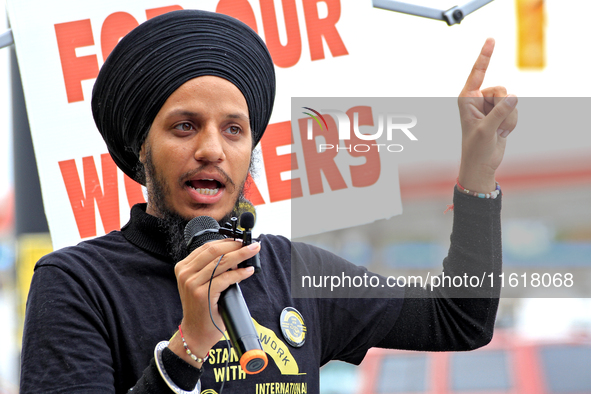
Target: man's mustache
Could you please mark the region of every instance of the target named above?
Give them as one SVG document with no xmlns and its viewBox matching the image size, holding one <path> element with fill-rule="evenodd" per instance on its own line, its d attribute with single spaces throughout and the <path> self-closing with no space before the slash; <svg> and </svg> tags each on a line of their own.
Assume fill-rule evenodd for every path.
<svg viewBox="0 0 591 394">
<path fill-rule="evenodd" d="M 233 192 L 236 187 L 235 183 L 225 171 L 221 168 L 217 166 L 213 165 L 204 165 L 200 167 L 189 171 L 180 176 L 180 184 L 182 185 L 196 175 L 204 171 L 213 172 L 210 170 L 214 169 L 216 173 L 218 173 L 223 179 L 224 186 L 229 192 Z"/>
</svg>

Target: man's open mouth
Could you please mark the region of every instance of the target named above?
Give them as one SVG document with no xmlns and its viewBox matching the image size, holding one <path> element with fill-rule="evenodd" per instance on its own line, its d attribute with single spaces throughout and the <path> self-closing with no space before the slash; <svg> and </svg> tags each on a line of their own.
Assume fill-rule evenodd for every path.
<svg viewBox="0 0 591 394">
<path fill-rule="evenodd" d="M 219 191 L 224 185 L 218 181 L 213 179 L 199 179 L 197 180 L 191 180 L 186 182 L 187 186 L 191 187 L 193 189 L 198 193 L 204 195 L 216 195 Z"/>
</svg>

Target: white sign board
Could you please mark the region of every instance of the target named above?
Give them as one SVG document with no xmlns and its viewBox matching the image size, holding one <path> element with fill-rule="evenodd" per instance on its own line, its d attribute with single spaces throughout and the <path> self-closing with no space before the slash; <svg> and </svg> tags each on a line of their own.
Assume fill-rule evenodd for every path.
<svg viewBox="0 0 591 394">
<path fill-rule="evenodd" d="M 159 14 L 177 9 L 197 8 L 227 13 L 242 19 L 264 37 L 276 62 L 278 93 L 269 130 L 258 149 L 262 154 L 262 163 L 251 198 L 257 207 L 257 233 L 272 232 L 294 237 L 341 227 L 318 214 L 303 233 L 291 233 L 291 194 L 273 192 L 282 188 L 289 190 L 292 182 L 301 179 L 306 185 L 306 162 L 300 149 L 290 143 L 290 99 L 296 93 L 315 96 L 321 93 L 341 94 L 341 78 L 325 79 L 325 75 L 337 67 L 344 75 L 354 73 L 366 60 L 350 53 L 358 44 L 358 18 L 373 11 L 368 2 L 342 4 L 340 0 L 323 2 L 284 2 L 283 10 L 274 9 L 274 2 L 216 1 L 169 1 L 165 0 L 135 1 L 114 0 L 85 2 L 63 0 L 51 2 L 39 1 L 8 1 L 8 8 L 24 90 L 46 213 L 55 249 L 120 228 L 128 220 L 130 206 L 145 201 L 141 187 L 116 168 L 94 124 L 90 109 L 91 89 L 102 63 L 121 37 L 140 23 Z M 349 215 L 347 225 L 360 224 L 401 213 L 396 166 L 391 166 L 379 176 L 384 179 L 361 191 L 367 195 L 383 196 L 388 192 L 387 205 L 375 200 L 372 206 L 381 206 L 380 210 L 373 213 L 360 209 Z M 304 188 L 298 198 L 326 213 L 334 208 L 334 200 L 345 200 L 350 193 L 360 193 L 350 182 L 344 190 L 333 190 L 327 183 L 322 192 L 314 194 Z M 273 172 L 277 166 L 294 156 L 299 159 L 300 172 L 290 171 L 289 165 L 279 173 Z M 356 95 L 354 90 L 347 90 L 350 95 Z"/>
</svg>

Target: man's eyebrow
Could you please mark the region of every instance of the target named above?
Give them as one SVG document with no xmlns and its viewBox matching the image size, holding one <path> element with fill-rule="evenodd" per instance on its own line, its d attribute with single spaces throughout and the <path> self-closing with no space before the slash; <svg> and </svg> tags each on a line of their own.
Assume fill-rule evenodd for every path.
<svg viewBox="0 0 591 394">
<path fill-rule="evenodd" d="M 249 122 L 249 117 L 244 114 L 240 113 L 231 113 L 226 116 L 226 118 L 233 119 L 237 119 Z"/>
<path fill-rule="evenodd" d="M 172 111 L 168 113 L 167 117 L 171 118 L 174 117 L 183 117 L 196 118 L 201 116 L 202 115 L 198 112 L 194 112 L 189 110 L 182 109 L 178 109 Z"/>
<path fill-rule="evenodd" d="M 168 113 L 169 118 L 179 117 L 198 118 L 202 116 L 202 113 L 183 109 L 177 109 L 179 110 L 174 110 Z M 240 112 L 236 113 L 230 113 L 226 115 L 226 119 L 235 119 L 242 120 L 247 122 L 251 121 L 247 115 Z"/>
</svg>

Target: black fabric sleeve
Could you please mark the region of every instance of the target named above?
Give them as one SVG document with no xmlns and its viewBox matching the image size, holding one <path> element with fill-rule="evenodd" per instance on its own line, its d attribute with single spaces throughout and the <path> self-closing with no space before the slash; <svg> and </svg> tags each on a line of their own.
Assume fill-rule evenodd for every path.
<svg viewBox="0 0 591 394">
<path fill-rule="evenodd" d="M 74 392 L 97 393 L 115 393 L 111 353 L 106 340 L 107 334 L 99 311 L 95 309 L 82 286 L 61 269 L 54 266 L 48 265 L 35 268 L 27 303 L 21 359 L 20 393 L 69 393 Z"/>
<path fill-rule="evenodd" d="M 70 393 L 74 392 L 95 393 L 110 393 L 125 392 L 128 388 L 117 387 L 114 377 L 114 369 L 108 335 L 101 312 L 84 286 L 59 267 L 45 264 L 36 268 L 28 298 L 21 359 L 20 393 Z M 202 371 L 185 362 L 167 348 L 163 352 L 163 364 L 168 374 L 178 387 L 190 391 L 194 389 Z M 162 378 L 152 358 L 142 375 L 130 392 L 143 394 L 171 392 Z"/>
<path fill-rule="evenodd" d="M 388 332 L 388 320 L 399 313 L 400 308 L 398 300 L 366 298 L 362 299 L 323 299 L 324 307 L 319 311 L 329 318 L 323 325 L 323 337 L 321 366 L 332 360 L 344 361 L 358 366 L 363 360 L 369 348 L 376 346 L 380 338 Z"/>
<path fill-rule="evenodd" d="M 171 392 L 170 388 L 169 388 L 161 377 L 157 368 L 154 357 L 152 358 L 148 367 L 144 371 L 142 376 L 134 387 L 130 389 L 128 393 L 133 394 L 163 393 Z"/>
<path fill-rule="evenodd" d="M 454 221 L 449 252 L 443 263 L 443 272 L 449 276 L 475 276 L 488 278 L 484 288 L 478 288 L 472 293 L 461 292 L 462 298 L 453 297 L 461 293 L 448 292 L 439 288 L 434 290 L 417 287 L 408 287 L 400 315 L 389 333 L 377 346 L 384 348 L 393 348 L 409 350 L 436 351 L 470 350 L 486 345 L 492 338 L 500 293 L 498 283 L 493 287 L 489 286 L 488 275 L 498 278 L 502 270 L 501 223 L 500 222 L 501 198 L 493 199 L 482 199 L 462 194 L 456 189 L 454 195 Z"/>
<path fill-rule="evenodd" d="M 175 384 L 181 389 L 187 391 L 191 391 L 195 388 L 202 373 L 202 369 L 198 369 L 187 363 L 166 347 L 162 354 L 162 362 L 167 373 Z M 170 392 L 170 388 L 166 385 L 159 372 L 156 365 L 155 359 L 152 359 L 148 367 L 144 370 L 144 374 L 133 388 L 128 391 L 132 394 L 145 393 L 155 393 Z"/>
<path fill-rule="evenodd" d="M 384 284 L 386 278 L 370 272 L 364 267 L 357 266 L 332 253 L 305 243 L 293 242 L 291 251 L 292 277 L 292 294 L 296 294 L 314 299 L 315 321 L 319 322 L 318 332 L 320 347 L 320 366 L 332 360 L 339 360 L 358 365 L 363 359 L 368 349 L 375 346 L 390 330 L 400 311 L 403 301 L 404 289 L 399 287 L 371 286 L 372 278 Z M 332 279 L 337 279 L 342 285 L 334 287 L 330 284 Z M 321 281 L 322 285 L 312 284 L 312 280 Z"/>
<path fill-rule="evenodd" d="M 168 348 L 164 348 L 162 355 L 162 359 L 164 367 L 174 383 L 180 388 L 186 391 L 191 391 L 195 388 L 204 368 L 198 369 L 187 363 Z"/>
</svg>

